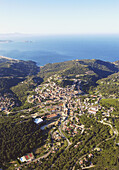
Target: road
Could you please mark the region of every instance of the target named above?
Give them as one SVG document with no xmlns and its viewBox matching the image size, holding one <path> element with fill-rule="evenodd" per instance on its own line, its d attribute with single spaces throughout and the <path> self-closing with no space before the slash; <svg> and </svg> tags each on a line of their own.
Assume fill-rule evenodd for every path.
<svg viewBox="0 0 119 170">
<path fill-rule="evenodd" d="M 29 100 L 30 96 L 27 97 L 27 102 L 30 103 L 31 103 L 33 102 Z"/>
<path fill-rule="evenodd" d="M 38 158 L 32 160 L 28 162 L 22 164 L 18 167 L 15 169 L 19 168 L 24 167 L 22 166 L 27 165 L 33 162 L 39 161 L 40 159 L 47 158 L 50 154 L 52 151 L 53 147 L 53 143 L 52 142 L 52 146 L 50 150 L 50 151 L 42 156 L 41 156 Z M 50 135 L 52 132 L 51 130 Z"/>
<path fill-rule="evenodd" d="M 62 133 L 61 128 L 62 127 L 59 127 L 59 131 L 62 137 L 64 137 L 67 141 L 68 145 L 66 149 L 72 144 L 66 136 Z"/>
<path fill-rule="evenodd" d="M 117 129 L 113 129 L 112 125 L 108 123 L 107 123 L 102 120 L 102 121 L 99 122 L 102 123 L 106 125 L 110 126 L 114 134 L 111 138 L 108 138 L 97 144 L 95 148 L 91 149 L 90 153 L 92 151 L 102 143 L 105 141 L 107 141 L 115 137 L 116 134 L 118 136 L 119 131 L 118 133 Z M 75 165 L 84 157 L 88 154 L 86 152 L 86 154 L 80 157 L 76 162 L 72 169 L 73 170 L 75 169 Z M 92 167 L 84 167 L 86 168 L 81 168 L 83 169 L 87 169 Z M 80 152 L 81 152 L 81 151 L 80 150 Z"/>
<path fill-rule="evenodd" d="M 95 165 L 91 165 L 87 167 L 82 167 L 82 169 L 85 169 L 83 170 L 95 167 Z"/>
<path fill-rule="evenodd" d="M 83 134 L 83 133 L 85 129 L 85 128 L 76 124 L 73 124 L 76 126 L 82 129 L 81 134 Z"/>
<path fill-rule="evenodd" d="M 22 164 L 18 167 L 15 169 L 23 167 L 25 165 L 31 164 L 33 162 L 39 161 L 40 159 L 47 158 L 50 154 L 52 151 L 52 147 L 51 150 L 49 152 L 38 158 L 34 159 L 33 160 Z"/>
<path fill-rule="evenodd" d="M 64 151 L 67 149 L 68 149 L 68 147 L 72 144 L 64 134 L 62 133 L 61 126 L 58 127 L 60 128 L 58 128 L 61 135 L 63 137 L 66 139 L 68 144 L 65 150 Z M 55 163 L 54 162 L 50 168 L 52 168 L 53 167 Z M 56 163 L 56 160 L 55 161 Z"/>
<path fill-rule="evenodd" d="M 112 125 L 106 122 L 105 123 L 103 120 L 99 122 L 102 123 L 111 127 L 112 130 L 115 135 L 118 136 L 119 133 L 117 129 L 114 129 Z"/>
</svg>

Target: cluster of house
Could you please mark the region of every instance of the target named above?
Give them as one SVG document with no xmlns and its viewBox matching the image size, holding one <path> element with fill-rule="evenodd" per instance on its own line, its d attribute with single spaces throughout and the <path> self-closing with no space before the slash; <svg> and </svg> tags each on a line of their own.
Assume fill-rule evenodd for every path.
<svg viewBox="0 0 119 170">
<path fill-rule="evenodd" d="M 58 86 L 55 84 L 57 83 L 51 82 L 47 83 L 42 85 L 40 85 L 34 90 L 38 93 L 35 95 L 31 96 L 30 100 L 33 102 L 36 101 L 40 102 L 43 101 L 44 103 L 44 105 L 49 105 L 54 103 L 54 104 L 58 102 L 58 103 L 62 103 L 63 102 L 64 104 L 64 101 L 70 101 L 70 103 L 68 103 L 72 109 L 73 107 L 72 108 L 73 101 L 71 99 L 77 96 L 78 92 L 71 88 L 70 87 L 64 88 Z M 62 111 L 62 105 L 60 108 L 60 111 Z M 76 104 L 75 102 L 74 104 Z"/>
<path fill-rule="evenodd" d="M 28 162 L 33 160 L 34 158 L 34 157 L 33 153 L 29 153 L 25 155 L 20 158 L 17 158 L 23 163 L 24 162 Z"/>
<path fill-rule="evenodd" d="M 83 142 L 78 142 L 75 146 L 74 144 L 74 148 L 76 148 Z"/>
<path fill-rule="evenodd" d="M 53 82 L 50 82 L 42 85 L 40 85 L 34 90 L 38 93 L 36 95 L 32 95 L 29 100 L 33 102 L 37 102 L 40 103 L 42 108 L 45 107 L 46 109 L 51 111 L 51 113 L 53 112 L 57 113 L 60 112 L 60 114 L 65 115 L 69 115 L 73 116 L 74 112 L 77 111 L 78 111 L 78 109 L 80 102 L 78 102 L 73 98 L 77 98 L 78 94 L 79 94 L 78 91 L 74 90 L 74 84 L 72 87 L 68 87 L 64 88 L 60 87 Z"/>
<path fill-rule="evenodd" d="M 60 141 L 62 137 L 61 138 L 61 134 L 57 131 L 55 131 L 52 136 L 53 139 L 57 141 Z"/>
<path fill-rule="evenodd" d="M 57 86 L 56 83 L 52 82 L 47 83 L 42 85 L 40 85 L 34 90 L 38 93 L 35 95 L 30 96 L 28 100 L 31 102 L 38 102 L 39 106 L 39 108 L 43 109 L 44 107 L 44 114 L 47 115 L 47 119 L 51 119 L 57 117 L 59 115 L 65 116 L 72 115 L 72 116 L 74 115 L 74 111 L 77 111 L 78 105 L 76 101 L 72 99 L 75 97 L 76 98 L 78 93 L 79 92 L 75 91 L 71 88 L 70 87 L 64 88 Z"/>
<path fill-rule="evenodd" d="M 0 96 L 0 111 L 4 111 L 8 112 L 16 106 L 18 106 L 18 103 L 17 103 L 15 98 L 14 98 L 13 94 L 9 93 L 2 95 L 1 93 Z"/>
<path fill-rule="evenodd" d="M 79 163 L 81 167 L 81 168 L 92 165 L 91 159 L 93 156 L 92 152 L 91 154 L 90 152 L 88 155 L 79 161 Z"/>
<path fill-rule="evenodd" d="M 45 108 L 44 115 L 46 115 L 46 118 L 49 119 L 55 118 L 59 116 L 57 115 L 61 115 L 63 117 L 69 116 L 74 117 L 75 115 L 75 119 L 77 114 L 80 116 L 85 113 L 86 110 L 88 112 L 86 113 L 92 114 L 96 117 L 96 113 L 101 109 L 101 106 L 99 104 L 100 98 L 101 100 L 100 96 L 94 96 L 86 97 L 82 103 L 80 99 L 78 93 L 79 95 L 78 90 L 76 92 L 74 84 L 72 86 L 68 86 L 65 88 L 60 87 L 54 82 L 49 80 L 51 79 L 49 78 L 48 82 L 38 86 L 35 90 L 36 94 L 31 96 L 30 97 L 30 101 L 34 102 L 38 102 L 39 106 L 39 108 Z M 63 130 L 68 132 L 69 134 L 73 135 L 77 133 L 78 127 L 73 127 L 75 126 L 74 124 L 70 124 L 70 125 L 68 128 L 66 124 L 64 124 L 63 129 Z"/>
<path fill-rule="evenodd" d="M 101 106 L 96 105 L 98 106 L 91 106 L 88 110 L 88 112 L 89 114 L 93 114 L 95 116 L 100 107 Z"/>
<path fill-rule="evenodd" d="M 52 147 L 52 153 L 56 153 L 56 151 L 58 151 L 60 146 L 64 143 L 63 142 L 61 143 L 62 142 L 57 142 L 55 146 Z"/>
<path fill-rule="evenodd" d="M 101 105 L 100 107 L 99 102 L 101 98 L 100 96 L 95 96 L 93 95 L 89 97 L 85 98 L 83 103 L 81 103 L 80 99 L 77 97 L 79 93 L 78 91 L 74 90 L 75 86 L 74 83 L 72 86 L 64 88 L 58 86 L 55 82 L 51 81 L 50 82 L 51 78 L 49 78 L 49 82 L 42 85 L 40 85 L 34 90 L 38 93 L 35 95 L 31 96 L 31 100 L 32 102 L 36 101 L 40 103 L 41 103 L 41 107 L 45 107 L 47 110 L 49 109 L 51 113 L 51 115 L 53 111 L 56 115 L 59 112 L 61 116 L 66 116 L 71 115 L 69 116 L 74 116 L 74 112 L 75 114 L 76 112 L 80 115 L 82 115 L 83 114 L 85 110 L 87 110 L 89 114 L 93 114 L 95 116 L 98 111 L 101 110 Z M 109 116 L 111 111 L 108 112 L 104 113 L 103 112 L 103 116 Z M 60 79 L 61 77 L 57 78 Z M 75 79 L 74 82 L 76 81 Z"/>
<path fill-rule="evenodd" d="M 53 145 L 52 149 L 52 153 L 54 153 L 59 150 L 59 149 L 64 143 L 65 142 L 61 139 L 64 139 L 58 131 L 55 131 L 52 136 L 52 139 L 56 141 L 55 142 Z"/>
<path fill-rule="evenodd" d="M 107 112 L 104 112 L 105 108 L 99 105 L 99 100 L 100 102 L 101 98 L 100 96 L 92 96 L 94 95 L 90 96 L 90 98 L 85 98 L 83 104 L 84 104 L 84 108 L 87 109 L 89 114 L 94 114 L 92 115 L 96 116 L 96 113 L 100 110 L 101 111 L 102 110 L 103 111 L 102 114 L 103 117 L 109 117 L 110 116 L 110 112 L 111 114 L 114 110 L 114 108 L 113 107 L 109 107 L 111 108 L 105 111 Z M 94 102 L 90 102 L 90 100 L 94 100 Z"/>
<path fill-rule="evenodd" d="M 55 118 L 59 116 L 57 115 L 61 115 L 64 119 L 68 116 L 73 117 L 71 118 L 79 119 L 75 116 L 77 115 L 82 116 L 80 115 L 84 114 L 86 110 L 89 115 L 92 115 L 96 116 L 97 111 L 101 110 L 101 105 L 100 107 L 99 102 L 101 98 L 100 96 L 95 96 L 93 95 L 89 97 L 86 97 L 82 103 L 81 99 L 79 97 L 78 89 L 76 92 L 74 84 L 72 86 L 68 86 L 65 88 L 59 87 L 55 82 L 51 81 L 50 82 L 51 78 L 49 78 L 48 82 L 38 86 L 35 90 L 35 92 L 38 94 L 31 96 L 30 100 L 33 101 L 31 102 L 38 101 L 40 107 L 45 109 L 44 115 L 46 115 L 46 118 L 49 119 Z M 62 124 L 62 130 L 65 131 L 72 136 L 73 136 L 78 133 L 79 130 L 83 130 L 79 127 L 75 125 L 73 120 L 69 123 L 70 119 L 66 120 L 64 124 Z M 106 116 L 109 113 L 105 113 Z"/>
<path fill-rule="evenodd" d="M 77 126 L 71 121 L 69 119 L 65 121 L 62 125 L 62 130 L 64 131 L 71 136 L 72 136 L 76 135 L 79 131 L 80 129 L 81 131 L 81 128 Z"/>
</svg>

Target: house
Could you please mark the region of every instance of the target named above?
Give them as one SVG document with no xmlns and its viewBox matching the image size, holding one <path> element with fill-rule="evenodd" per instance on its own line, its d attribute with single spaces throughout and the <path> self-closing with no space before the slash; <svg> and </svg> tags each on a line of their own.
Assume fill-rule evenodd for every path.
<svg viewBox="0 0 119 170">
<path fill-rule="evenodd" d="M 89 109 L 88 112 L 89 114 L 93 114 L 96 115 L 97 111 Z"/>
<path fill-rule="evenodd" d="M 46 118 L 51 119 L 55 118 L 59 115 L 55 114 L 51 114 L 46 116 L 48 117 Z"/>
<path fill-rule="evenodd" d="M 78 146 L 79 145 L 75 145 L 74 148 L 77 148 Z"/>
<path fill-rule="evenodd" d="M 33 153 L 29 153 L 25 155 L 18 159 L 22 162 L 26 162 L 30 161 L 34 159 L 34 157 Z"/>
<path fill-rule="evenodd" d="M 85 158 L 87 157 L 84 157 L 84 161 L 87 162 L 89 161 Z"/>
<path fill-rule="evenodd" d="M 94 111 L 98 111 L 98 106 L 92 106 L 90 109 Z"/>
<path fill-rule="evenodd" d="M 94 114 L 95 116 L 98 110 L 98 106 L 92 106 L 88 111 L 89 114 Z"/>
<path fill-rule="evenodd" d="M 81 166 L 83 164 L 83 160 L 80 160 L 79 163 Z"/>
<path fill-rule="evenodd" d="M 93 154 L 91 152 L 88 156 L 89 158 L 93 157 Z"/>
<path fill-rule="evenodd" d="M 33 121 L 37 124 L 39 124 L 43 122 L 43 119 L 39 118 L 37 118 Z"/>
<path fill-rule="evenodd" d="M 98 152 L 103 151 L 101 150 L 103 149 L 99 148 L 94 149 L 98 151 Z"/>
</svg>

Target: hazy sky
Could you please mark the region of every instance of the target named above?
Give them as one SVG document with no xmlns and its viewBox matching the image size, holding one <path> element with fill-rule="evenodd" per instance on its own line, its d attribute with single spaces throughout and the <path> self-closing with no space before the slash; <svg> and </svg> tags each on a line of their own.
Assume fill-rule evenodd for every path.
<svg viewBox="0 0 119 170">
<path fill-rule="evenodd" d="M 119 0 L 0 0 L 0 33 L 10 33 L 17 32 L 21 33 L 50 34 L 87 34 L 108 33 L 112 33 L 119 34 Z"/>
</svg>

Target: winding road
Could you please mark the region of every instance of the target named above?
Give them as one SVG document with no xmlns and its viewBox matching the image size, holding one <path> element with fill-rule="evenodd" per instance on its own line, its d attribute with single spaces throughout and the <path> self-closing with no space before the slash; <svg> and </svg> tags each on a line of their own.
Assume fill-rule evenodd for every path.
<svg viewBox="0 0 119 170">
<path fill-rule="evenodd" d="M 119 133 L 117 129 L 114 129 L 112 125 L 106 122 L 105 123 L 103 120 L 99 122 L 102 123 L 111 127 L 112 130 L 115 135 L 118 136 Z"/>
<path fill-rule="evenodd" d="M 96 147 L 91 150 L 92 151 L 101 144 L 105 141 L 107 141 L 114 138 L 116 134 L 117 137 L 119 133 L 117 129 L 114 129 L 112 125 L 106 122 L 105 123 L 102 119 L 102 121 L 99 121 L 99 122 L 104 124 L 105 125 L 111 126 L 110 127 L 112 130 L 114 134 L 111 138 L 108 138 L 97 144 Z M 86 152 L 86 154 L 80 157 L 76 162 L 72 169 L 73 170 L 75 170 L 75 167 L 78 162 L 84 157 L 88 154 Z M 92 167 L 85 167 L 86 168 L 81 168 L 83 169 L 87 169 Z M 91 166 L 93 167 L 95 166 Z"/>
<path fill-rule="evenodd" d="M 61 128 L 62 127 L 59 127 L 59 131 L 62 137 L 64 137 L 67 141 L 68 145 L 66 149 L 72 144 L 66 136 L 62 133 Z"/>
<path fill-rule="evenodd" d="M 33 160 L 22 164 L 18 167 L 16 169 L 23 167 L 25 165 L 31 164 L 33 162 L 39 161 L 40 159 L 47 158 L 50 154 L 52 151 L 52 147 L 51 150 L 49 152 L 38 158 L 34 159 Z"/>
</svg>

